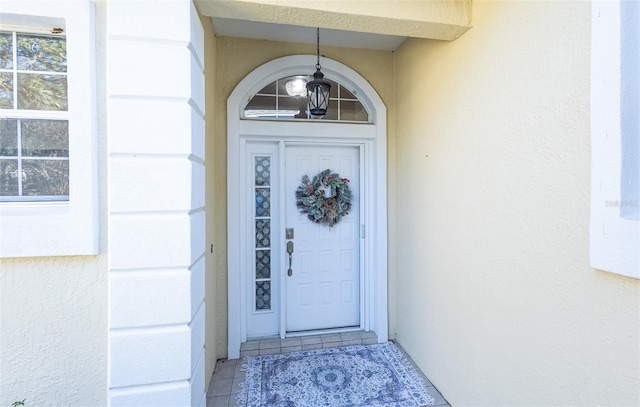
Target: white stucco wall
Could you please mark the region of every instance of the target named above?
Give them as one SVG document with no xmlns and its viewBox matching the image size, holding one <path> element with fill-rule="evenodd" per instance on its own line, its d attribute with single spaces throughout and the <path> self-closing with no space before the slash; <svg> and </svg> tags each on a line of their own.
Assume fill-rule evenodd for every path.
<svg viewBox="0 0 640 407">
<path fill-rule="evenodd" d="M 47 257 L 0 260 L 0 405 L 9 406 L 15 401 L 26 399 L 26 406 L 95 406 L 106 405 L 107 370 L 107 281 L 105 233 L 106 229 L 105 170 L 105 112 L 104 97 L 105 21 L 106 17 L 104 3 L 97 0 L 95 9 L 96 27 L 96 67 L 98 110 L 98 158 L 100 209 L 100 255 L 77 257 Z"/>
<path fill-rule="evenodd" d="M 190 0 L 150 2 L 125 2 L 111 1 L 107 3 L 107 60 L 108 178 L 109 314 L 108 393 L 110 406 L 205 405 L 205 270 L 206 266 L 205 243 L 206 237 L 204 143 L 205 123 L 204 33 L 199 15 Z"/>
<path fill-rule="evenodd" d="M 396 65 L 397 137 L 396 144 L 397 236 L 397 339 L 453 405 L 495 406 L 552 405 L 593 405 L 624 406 L 640 404 L 640 281 L 592 269 L 589 265 L 590 119 L 590 4 L 586 2 L 554 2 L 474 1 L 474 27 L 454 42 L 408 40 L 397 52 Z"/>
<path fill-rule="evenodd" d="M 218 356 L 217 345 L 217 333 L 220 325 L 227 326 L 219 322 L 217 294 L 218 277 L 216 272 L 220 267 L 221 258 L 225 258 L 226 253 L 221 250 L 218 244 L 216 231 L 225 229 L 225 225 L 214 215 L 221 200 L 217 197 L 214 186 L 221 178 L 219 172 L 223 169 L 216 164 L 215 128 L 216 90 L 215 76 L 217 57 L 216 40 L 213 26 L 210 18 L 201 17 L 204 33 L 205 59 L 205 104 L 206 108 L 205 137 L 205 178 L 207 182 L 205 189 L 205 210 L 207 214 L 206 225 L 206 240 L 208 248 L 204 253 L 207 257 L 205 275 L 205 311 L 206 315 L 205 338 L 205 378 L 210 378 L 213 374 Z M 205 386 L 209 386 L 210 382 L 208 380 Z"/>
<path fill-rule="evenodd" d="M 106 266 L 103 255 L 97 258 L 87 257 L 45 258 L 2 261 L 0 275 L 1 314 L 0 319 L 0 405 L 9 406 L 15 401 L 26 399 L 26 406 L 91 406 L 106 405 Z"/>
</svg>

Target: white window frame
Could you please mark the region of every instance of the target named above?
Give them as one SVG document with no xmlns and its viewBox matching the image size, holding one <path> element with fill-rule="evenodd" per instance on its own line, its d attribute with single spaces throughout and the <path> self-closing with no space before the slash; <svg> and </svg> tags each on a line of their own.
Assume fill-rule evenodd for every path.
<svg viewBox="0 0 640 407">
<path fill-rule="evenodd" d="M 620 1 L 600 1 L 592 3 L 591 62 L 591 196 L 590 235 L 590 263 L 593 268 L 640 279 L 640 222 L 621 216 L 621 205 L 638 205 L 637 201 L 628 202 L 621 197 L 621 185 L 629 175 L 622 172 L 622 148 L 620 87 L 621 79 L 621 66 Z"/>
<path fill-rule="evenodd" d="M 63 121 L 68 123 L 68 110 L 37 110 L 17 109 L 17 103 L 18 83 L 16 75 L 26 71 L 19 69 L 15 52 L 18 46 L 17 41 L 17 37 L 24 34 L 28 35 L 33 34 L 38 35 L 49 34 L 48 30 L 41 30 L 37 28 L 26 26 L 18 26 L 6 25 L 4 21 L 0 21 L 0 31 L 7 32 L 12 35 L 12 51 L 14 55 L 13 67 L 11 69 L 14 80 L 13 98 L 11 102 L 15 105 L 8 109 L 0 109 L 2 119 L 17 120 L 17 152 L 15 158 L 18 162 L 18 172 L 24 164 L 24 160 L 38 160 L 40 159 L 51 160 L 51 157 L 24 157 L 21 146 L 21 122 L 32 120 L 44 120 Z M 26 196 L 22 195 L 22 183 L 19 179 L 19 196 L 6 196 L 0 197 L 0 202 L 10 201 L 9 202 L 23 201 L 27 202 L 48 201 L 68 201 L 68 195 L 58 196 L 47 195 L 45 196 Z M 58 76 L 68 78 L 67 72 L 56 72 L 36 71 L 26 70 L 29 74 L 37 74 L 41 75 L 45 74 Z M 64 38 L 66 42 L 66 33 L 50 36 L 53 38 Z M 59 157 L 53 159 L 57 161 L 69 161 L 69 157 Z M 2 159 L 15 159 L 12 156 L 3 156 Z"/>
<path fill-rule="evenodd" d="M 47 2 L 37 1 L 0 1 L 0 23 L 5 31 L 36 32 L 40 28 L 52 25 L 64 29 L 67 43 L 67 67 L 69 142 L 69 172 L 70 192 L 68 201 L 0 202 L 0 258 L 19 257 L 87 255 L 98 255 L 98 194 L 95 74 L 94 11 L 93 4 L 88 0 L 79 0 L 73 2 L 52 0 Z"/>
</svg>

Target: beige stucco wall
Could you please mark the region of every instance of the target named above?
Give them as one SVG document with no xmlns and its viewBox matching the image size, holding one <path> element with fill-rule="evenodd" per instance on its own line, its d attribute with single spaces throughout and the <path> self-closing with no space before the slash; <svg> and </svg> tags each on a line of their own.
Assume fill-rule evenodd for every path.
<svg viewBox="0 0 640 407">
<path fill-rule="evenodd" d="M 227 353 L 227 307 L 226 210 L 226 139 L 227 135 L 226 106 L 227 99 L 237 84 L 250 72 L 264 63 L 277 58 L 290 55 L 315 53 L 315 46 L 309 44 L 287 43 L 224 37 L 218 37 L 215 44 L 217 57 L 215 67 L 207 66 L 207 78 L 211 77 L 211 71 L 215 69 L 215 97 L 213 113 L 211 104 L 207 103 L 207 119 L 213 115 L 215 131 L 213 145 L 210 141 L 210 132 L 207 128 L 207 161 L 213 159 L 215 177 L 207 180 L 208 196 L 213 196 L 214 211 L 212 215 L 215 219 L 214 245 L 215 257 L 215 272 L 217 276 L 215 300 L 216 304 L 216 317 L 217 355 L 225 357 Z M 339 61 L 358 72 L 371 83 L 381 97 L 388 109 L 388 139 L 393 140 L 395 121 L 391 112 L 394 106 L 393 75 L 393 56 L 392 52 L 350 49 L 334 47 L 322 47 L 321 53 L 327 57 Z M 314 58 L 310 57 L 310 74 L 313 69 Z M 389 143 L 389 151 L 393 151 L 393 143 Z M 206 52 L 210 51 L 212 45 L 208 43 Z M 207 322 L 211 322 L 212 318 L 209 314 Z M 395 302 L 391 297 L 390 304 Z"/>
<path fill-rule="evenodd" d="M 100 255 L 79 257 L 50 257 L 0 260 L 0 405 L 7 406 L 24 399 L 27 406 L 102 406 L 107 404 L 107 293 L 106 240 L 106 138 L 104 77 L 106 11 L 105 2 L 96 1 L 96 49 L 98 120 L 100 219 Z"/>
<path fill-rule="evenodd" d="M 450 40 L 457 38 L 470 27 L 472 0 L 423 1 L 408 0 L 342 1 L 325 1 L 321 2 L 293 0 L 193 0 L 202 13 L 209 16 L 251 21 L 305 26 L 311 28 L 317 27 L 358 32 L 373 33 L 421 38 L 430 38 Z"/>
<path fill-rule="evenodd" d="M 397 52 L 396 68 L 397 120 L 396 143 L 397 233 L 402 243 L 397 245 L 397 338 L 452 405 L 503 406 L 542 405 L 640 405 L 640 281 L 592 269 L 589 265 L 590 121 L 589 108 L 590 4 L 586 2 L 518 2 L 474 1 L 474 27 L 454 42 L 408 40 Z"/>
</svg>

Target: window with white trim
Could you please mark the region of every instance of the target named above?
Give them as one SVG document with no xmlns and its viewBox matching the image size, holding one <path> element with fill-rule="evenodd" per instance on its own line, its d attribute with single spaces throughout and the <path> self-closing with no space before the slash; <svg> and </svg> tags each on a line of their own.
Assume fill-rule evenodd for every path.
<svg viewBox="0 0 640 407">
<path fill-rule="evenodd" d="M 91 0 L 50 0 L 45 2 L 3 1 L 0 8 L 0 258 L 15 257 L 93 255 L 99 252 L 97 127 L 95 43 L 94 6 Z"/>
<path fill-rule="evenodd" d="M 33 33 L 16 31 L 0 32 L 0 201 L 18 201 L 69 200 L 69 150 L 66 39 L 61 28 L 53 27 L 50 34 Z"/>
<path fill-rule="evenodd" d="M 638 184 L 640 180 L 640 159 L 638 155 L 638 109 L 640 97 L 640 52 L 638 46 L 640 39 L 640 8 L 636 2 L 620 1 L 597 1 L 592 4 L 591 58 L 591 203 L 590 226 L 590 263 L 593 268 L 640 279 L 640 200 Z"/>
</svg>

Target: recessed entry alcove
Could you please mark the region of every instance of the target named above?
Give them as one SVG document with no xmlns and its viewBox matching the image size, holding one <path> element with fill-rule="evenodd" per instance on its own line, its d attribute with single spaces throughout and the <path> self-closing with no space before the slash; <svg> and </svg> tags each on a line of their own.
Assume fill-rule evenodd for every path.
<svg viewBox="0 0 640 407">
<path fill-rule="evenodd" d="M 328 332 L 375 331 L 380 342 L 387 341 L 386 109 L 380 97 L 366 79 L 344 64 L 327 58 L 322 58 L 322 70 L 331 84 L 327 114 L 321 117 L 311 115 L 307 106 L 305 84 L 312 76 L 304 73 L 313 72 L 316 58 L 309 55 L 294 55 L 273 60 L 255 69 L 238 84 L 227 101 L 228 189 L 228 352 L 230 359 L 239 357 L 241 343 L 254 338 L 278 336 L 282 338 Z M 304 175 L 311 176 L 328 168 L 348 179 L 353 196 L 353 206 L 348 216 L 331 228 L 311 222 L 296 209 L 295 190 Z M 287 248 L 291 250 L 291 264 L 288 255 Z"/>
</svg>

